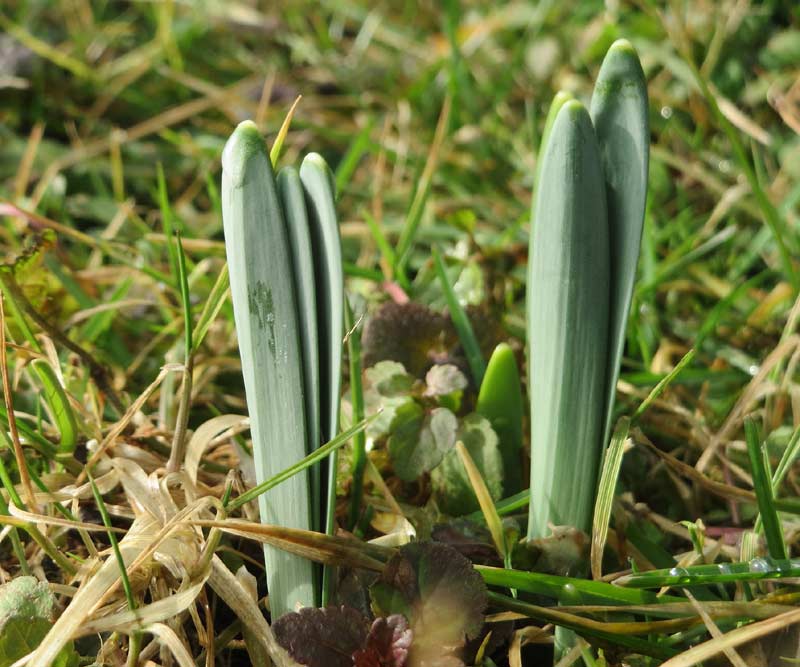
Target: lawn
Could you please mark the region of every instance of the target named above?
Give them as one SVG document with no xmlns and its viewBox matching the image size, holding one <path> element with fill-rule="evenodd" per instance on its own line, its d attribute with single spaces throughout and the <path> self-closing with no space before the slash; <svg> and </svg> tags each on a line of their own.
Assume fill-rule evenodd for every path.
<svg viewBox="0 0 800 667">
<path fill-rule="evenodd" d="M 800 421 L 800 9 L 780 0 L 461 2 L 403 3 L 195 1 L 133 2 L 11 0 L 0 7 L 0 371 L 0 667 L 30 656 L 27 665 L 355 665 L 362 667 L 574 665 L 776 665 L 800 658 L 797 609 Z M 554 326 L 535 308 L 582 266 L 548 284 L 549 254 L 534 261 L 528 244 L 566 201 L 592 216 L 605 200 L 580 197 L 555 174 L 544 123 L 559 90 L 590 109 L 605 56 L 619 38 L 634 46 L 646 81 L 649 163 L 641 242 L 610 417 L 599 448 L 572 451 L 567 430 L 560 468 L 530 467 L 543 403 L 564 386 L 575 389 L 559 407 L 577 432 L 607 405 L 556 361 L 547 385 L 529 364 Z M 606 321 L 563 316 L 555 340 L 605 355 Z M 551 482 L 566 500 L 545 512 L 536 494 Z M 588 523 L 568 518 L 578 497 L 587 499 Z M 249 216 L 265 224 L 237 237 L 236 225 Z M 256 277 L 263 277 L 263 300 L 247 301 Z M 588 245 L 592 267 L 601 248 Z"/>
</svg>

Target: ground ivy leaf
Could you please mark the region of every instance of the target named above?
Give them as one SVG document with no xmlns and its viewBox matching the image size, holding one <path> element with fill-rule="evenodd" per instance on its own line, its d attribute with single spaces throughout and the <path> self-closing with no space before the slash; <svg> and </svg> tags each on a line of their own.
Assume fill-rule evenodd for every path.
<svg viewBox="0 0 800 667">
<path fill-rule="evenodd" d="M 353 656 L 354 667 L 405 667 L 413 635 L 404 616 L 396 614 L 385 618 L 378 618 L 373 623 L 368 636 L 365 648 L 356 652 Z"/>
<path fill-rule="evenodd" d="M 365 371 L 367 381 L 372 388 L 380 395 L 386 397 L 391 397 L 406 394 L 411 390 L 414 382 L 414 378 L 406 372 L 406 370 L 401 363 L 394 361 L 381 361 Z"/>
<path fill-rule="evenodd" d="M 425 396 L 441 396 L 464 390 L 468 384 L 467 378 L 455 365 L 449 364 L 442 364 L 440 365 L 434 365 L 428 372 L 425 379 L 426 385 Z"/>
<path fill-rule="evenodd" d="M 474 413 L 464 418 L 459 426 L 456 439 L 462 441 L 479 470 L 493 499 L 498 500 L 502 497 L 503 465 L 497 436 L 488 420 Z M 451 450 L 443 459 L 440 465 L 432 471 L 431 477 L 435 496 L 440 508 L 452 516 L 460 516 L 479 510 L 478 502 L 463 465 L 455 450 Z"/>
<path fill-rule="evenodd" d="M 414 639 L 409 655 L 409 663 L 414 666 L 439 667 L 462 664 L 458 655 L 466 640 L 478 636 L 483 625 L 487 598 L 486 586 L 481 576 L 474 569 L 471 562 L 450 546 L 431 542 L 418 542 L 406 545 L 387 563 L 379 581 L 370 590 L 375 611 L 381 614 L 403 613 L 409 620 Z"/>
<path fill-rule="evenodd" d="M 374 365 L 381 360 L 390 359 L 399 362 L 415 377 L 420 376 L 436 356 L 446 353 L 450 346 L 456 343 L 457 339 L 448 320 L 441 314 L 419 303 L 411 302 L 403 304 L 389 302 L 384 304 L 370 317 L 365 326 L 362 337 L 362 358 L 365 368 Z"/>
<path fill-rule="evenodd" d="M 398 409 L 402 406 L 415 402 L 413 398 L 409 396 L 382 397 L 373 390 L 369 389 L 365 394 L 365 402 L 368 408 L 370 414 L 375 414 L 380 408 L 381 412 L 369 423 L 366 430 L 367 436 L 374 440 L 381 438 L 389 434 Z"/>
<path fill-rule="evenodd" d="M 416 402 L 397 407 L 391 429 L 391 435 L 388 442 L 389 450 L 392 457 L 396 474 L 405 481 L 412 481 L 440 464 L 443 458 L 454 446 L 456 439 L 457 421 L 452 412 L 445 408 L 437 408 L 428 413 Z"/>
<path fill-rule="evenodd" d="M 2 635 L 2 628 L 7 620 L 14 617 L 36 618 L 51 619 L 53 615 L 56 602 L 55 597 L 46 583 L 41 582 L 32 576 L 23 576 L 14 579 L 8 583 L 0 586 L 0 635 Z"/>
<path fill-rule="evenodd" d="M 8 667 L 37 648 L 52 626 L 52 622 L 44 618 L 38 617 L 14 616 L 7 620 L 0 634 L 0 667 Z M 75 667 L 78 663 L 79 657 L 70 641 L 59 653 L 53 663 L 53 667 Z"/>
<path fill-rule="evenodd" d="M 308 667 L 352 667 L 354 654 L 365 646 L 369 630 L 369 622 L 360 612 L 345 606 L 338 607 L 331 606 L 323 608 L 305 607 L 299 611 L 285 614 L 275 621 L 272 627 L 276 640 L 291 656 L 297 662 Z"/>
</svg>

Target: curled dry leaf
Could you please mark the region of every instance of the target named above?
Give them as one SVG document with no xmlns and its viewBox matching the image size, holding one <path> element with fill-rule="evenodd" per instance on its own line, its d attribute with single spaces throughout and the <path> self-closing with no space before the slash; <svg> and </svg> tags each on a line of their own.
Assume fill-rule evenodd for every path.
<svg viewBox="0 0 800 667">
<path fill-rule="evenodd" d="M 193 484 L 197 482 L 198 471 L 201 458 L 206 449 L 217 436 L 229 429 L 237 429 L 248 424 L 249 420 L 245 416 L 233 414 L 226 414 L 217 416 L 200 425 L 193 433 L 186 450 L 185 469 Z"/>
</svg>

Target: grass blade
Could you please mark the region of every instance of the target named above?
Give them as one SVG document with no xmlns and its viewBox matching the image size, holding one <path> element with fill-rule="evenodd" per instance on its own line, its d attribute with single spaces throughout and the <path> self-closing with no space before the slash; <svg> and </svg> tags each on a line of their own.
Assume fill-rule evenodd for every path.
<svg viewBox="0 0 800 667">
<path fill-rule="evenodd" d="M 752 560 L 732 563 L 711 564 L 691 566 L 683 568 L 671 568 L 654 570 L 626 575 L 615 580 L 615 586 L 629 588 L 658 588 L 676 586 L 706 586 L 718 584 L 776 580 L 788 578 L 793 579 L 800 576 L 800 559 L 753 558 Z"/>
<path fill-rule="evenodd" d="M 479 503 L 480 507 L 498 553 L 507 564 L 509 552 L 501 519 L 496 510 L 491 495 L 481 474 L 463 442 L 459 441 L 456 444 L 456 450 L 467 473 L 468 477 Z"/>
<path fill-rule="evenodd" d="M 247 120 L 238 126 L 227 143 L 223 155 L 222 203 L 224 228 L 233 306 L 250 420 L 257 479 L 263 482 L 302 459 L 306 452 L 306 427 L 297 312 L 291 266 L 291 253 L 271 165 L 264 141 L 254 123 Z M 315 603 L 311 563 L 266 546 L 264 550 L 273 619 L 294 608 L 296 601 L 309 607 Z M 258 498 L 262 522 L 309 529 L 312 521 L 307 473 L 302 472 Z"/>
<path fill-rule="evenodd" d="M 398 241 L 396 249 L 395 279 L 405 288 L 409 287 L 406 271 L 409 256 L 425 207 L 443 143 L 448 131 L 452 104 L 452 98 L 448 95 L 443 102 L 430 150 Z"/>
<path fill-rule="evenodd" d="M 558 111 L 543 159 L 541 184 L 537 201 L 529 254 L 527 311 L 531 417 L 531 505 L 529 509 L 528 538 L 545 537 L 548 523 L 570 525 L 586 532 L 590 530 L 603 426 L 609 281 L 608 238 L 605 205 L 605 192 L 598 145 L 588 113 L 578 101 L 568 101 Z"/>
<path fill-rule="evenodd" d="M 488 419 L 497 434 L 504 467 L 504 495 L 516 494 L 522 487 L 522 466 L 521 461 L 522 439 L 523 399 L 518 369 L 513 351 L 507 343 L 501 343 L 495 349 L 489 360 L 483 380 L 481 384 L 475 411 Z"/>
<path fill-rule="evenodd" d="M 272 147 L 270 151 L 270 159 L 273 169 L 277 164 L 283 144 L 287 135 L 293 118 L 302 97 L 300 94 L 295 100 L 289 110 L 280 128 Z"/>
<path fill-rule="evenodd" d="M 50 363 L 44 359 L 34 359 L 31 364 L 42 385 L 45 400 L 52 412 L 60 435 L 58 454 L 72 454 L 76 447 L 78 436 L 78 428 L 75 416 L 66 393 Z"/>
<path fill-rule="evenodd" d="M 193 346 L 192 352 L 197 351 L 209 329 L 224 304 L 227 297 L 230 284 L 228 267 L 225 263 L 211 290 L 200 314 L 192 334 Z"/>
<path fill-rule="evenodd" d="M 598 579 L 602 578 L 602 558 L 608 533 L 615 491 L 623 456 L 624 446 L 627 439 L 631 420 L 624 416 L 618 423 L 609 446 L 605 453 L 603 466 L 600 478 L 594 512 L 591 551 L 591 569 L 593 578 Z"/>
<path fill-rule="evenodd" d="M 491 566 L 475 565 L 475 569 L 480 573 L 487 585 L 512 588 L 560 601 L 568 593 L 572 601 L 578 595 L 583 604 L 623 605 L 630 604 L 653 604 L 671 602 L 684 602 L 685 598 L 669 596 L 659 596 L 654 593 L 636 588 L 627 588 L 607 583 L 535 572 L 505 569 Z"/>
<path fill-rule="evenodd" d="M 769 555 L 775 559 L 787 559 L 787 554 L 780 521 L 775 504 L 771 479 L 765 464 L 764 457 L 759 430 L 756 424 L 751 418 L 746 418 L 745 423 L 745 438 L 752 471 L 753 482 Z"/>
<path fill-rule="evenodd" d="M 376 414 L 337 435 L 337 437 L 287 468 L 240 495 L 226 506 L 229 511 L 233 511 L 258 497 L 330 455 L 345 444 L 353 437 L 364 430 L 371 421 L 376 418 Z"/>
<path fill-rule="evenodd" d="M 618 40 L 610 47 L 601 67 L 591 100 L 591 115 L 599 143 L 606 190 L 609 233 L 610 271 L 609 331 L 606 399 L 607 403 L 602 444 L 606 445 L 611 431 L 616 388 L 625 341 L 626 326 L 629 314 L 640 249 L 647 194 L 649 145 L 648 95 L 646 81 L 637 55 L 631 44 L 625 40 Z"/>
<path fill-rule="evenodd" d="M 364 400 L 362 382 L 361 349 L 361 335 L 359 329 L 359 323 L 355 322 L 350 304 L 345 301 L 345 322 L 348 332 L 347 340 L 350 371 L 350 388 L 353 422 L 361 422 L 364 418 Z M 352 532 L 357 525 L 360 514 L 363 491 L 364 474 L 367 460 L 366 445 L 366 434 L 361 431 L 354 435 L 351 464 L 352 477 L 351 486 L 351 501 L 348 522 L 348 529 Z"/>
<path fill-rule="evenodd" d="M 480 387 L 485 373 L 486 367 L 478 342 L 466 312 L 459 302 L 447 275 L 444 263 L 438 249 L 434 247 L 432 253 L 437 275 L 447 303 L 453 325 L 456 330 L 468 362 L 475 386 Z"/>
</svg>

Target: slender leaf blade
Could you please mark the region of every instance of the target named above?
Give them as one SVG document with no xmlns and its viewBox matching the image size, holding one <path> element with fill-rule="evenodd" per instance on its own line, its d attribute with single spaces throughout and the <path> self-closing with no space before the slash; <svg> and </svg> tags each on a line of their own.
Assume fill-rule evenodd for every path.
<svg viewBox="0 0 800 667">
<path fill-rule="evenodd" d="M 435 267 L 454 327 L 457 332 L 471 371 L 475 385 L 479 387 L 483 381 L 486 365 L 476 336 L 465 310 L 458 299 L 446 273 L 444 262 L 438 250 L 434 247 L 432 251 Z"/>
<path fill-rule="evenodd" d="M 543 157 L 542 177 L 535 206 L 534 225 L 529 253 L 527 314 L 530 376 L 531 434 L 531 499 L 528 538 L 545 537 L 548 523 L 571 526 L 589 532 L 603 428 L 609 281 L 608 252 L 608 231 L 605 206 L 605 192 L 597 140 L 587 111 L 578 101 L 568 101 L 559 110 Z"/>
<path fill-rule="evenodd" d="M 60 435 L 58 452 L 71 454 L 75 451 L 79 430 L 75 416 L 66 393 L 50 363 L 44 359 L 36 359 L 30 363 L 43 387 L 44 397 L 51 411 Z"/>
<path fill-rule="evenodd" d="M 285 167 L 278 173 L 277 186 L 284 213 L 292 259 L 293 279 L 298 309 L 303 365 L 303 376 L 307 431 L 306 454 L 320 446 L 322 439 L 320 428 L 320 403 L 321 397 L 319 333 L 317 315 L 317 302 L 314 264 L 305 195 L 298 171 L 293 167 Z M 321 530 L 321 480 L 319 467 L 314 467 L 311 471 L 313 527 Z"/>
<path fill-rule="evenodd" d="M 339 408 L 344 327 L 344 280 L 340 238 L 335 206 L 335 187 L 333 174 L 324 159 L 318 153 L 310 153 L 303 159 L 300 169 L 300 178 L 305 192 L 313 256 L 315 260 L 315 281 L 317 293 L 317 310 L 320 368 L 320 429 L 322 440 L 329 441 L 335 437 L 339 426 Z M 327 489 L 314 499 L 315 506 L 326 503 L 325 531 L 332 535 L 335 530 L 335 516 L 337 456 L 335 452 L 328 461 L 327 472 Z M 329 571 L 326 567 L 323 578 L 322 601 L 324 605 L 327 601 L 332 584 Z"/>
<path fill-rule="evenodd" d="M 745 437 L 752 473 L 754 489 L 756 494 L 760 515 L 770 557 L 776 559 L 787 559 L 787 554 L 780 519 L 775 506 L 771 478 L 764 461 L 762 443 L 757 425 L 751 418 L 746 418 L 745 423 Z"/>
<path fill-rule="evenodd" d="M 609 442 L 617 384 L 625 341 L 626 326 L 630 308 L 640 249 L 647 194 L 649 146 L 648 98 L 646 81 L 635 48 L 625 40 L 618 40 L 609 49 L 599 72 L 591 102 L 591 113 L 600 149 L 607 201 L 610 259 L 610 309 L 605 423 L 603 429 L 603 447 Z"/>
<path fill-rule="evenodd" d="M 291 466 L 305 455 L 306 431 L 297 312 L 291 266 L 291 253 L 271 165 L 263 139 L 254 123 L 246 120 L 236 128 L 223 153 L 222 203 L 224 228 L 233 304 L 254 448 L 257 479 L 263 481 Z M 296 602 L 309 606 L 315 603 L 311 562 L 266 546 L 264 550 L 273 619 L 293 608 Z M 258 498 L 262 522 L 306 529 L 311 527 L 308 475 L 303 471 Z"/>
<path fill-rule="evenodd" d="M 602 559 L 608 533 L 613 504 L 613 500 L 623 456 L 625 443 L 627 439 L 630 426 L 630 419 L 624 416 L 618 423 L 610 445 L 605 454 L 598 489 L 593 521 L 591 552 L 591 564 L 592 576 L 596 579 L 602 578 Z"/>
</svg>

